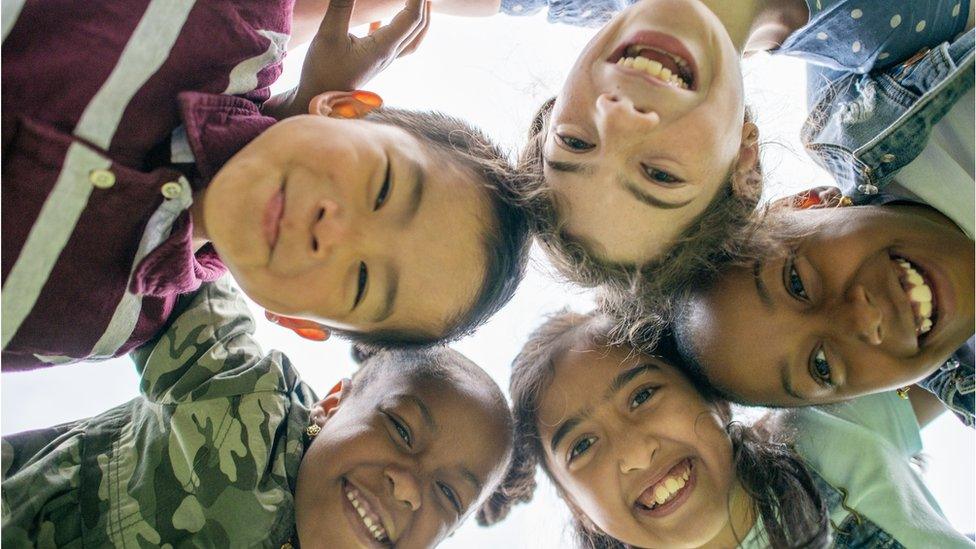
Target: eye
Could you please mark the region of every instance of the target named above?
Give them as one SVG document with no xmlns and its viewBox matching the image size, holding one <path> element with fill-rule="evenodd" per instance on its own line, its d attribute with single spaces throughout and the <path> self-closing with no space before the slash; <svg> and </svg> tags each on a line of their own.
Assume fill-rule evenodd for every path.
<svg viewBox="0 0 976 549">
<path fill-rule="evenodd" d="M 822 347 L 818 347 L 811 358 L 810 371 L 811 375 L 817 383 L 823 386 L 833 386 L 831 375 L 831 368 L 824 351 Z"/>
<path fill-rule="evenodd" d="M 567 462 L 571 462 L 584 453 L 596 442 L 596 438 L 591 436 L 580 439 L 571 447 L 567 460 Z"/>
<path fill-rule="evenodd" d="M 641 166 L 646 178 L 652 182 L 667 185 L 673 185 L 679 183 L 683 183 L 684 181 L 665 171 L 650 166 L 642 165 Z"/>
<path fill-rule="evenodd" d="M 388 197 L 392 181 L 391 168 L 391 163 L 388 159 L 386 172 L 383 183 L 374 202 L 374 206 L 373 211 L 376 211 L 384 205 Z"/>
<path fill-rule="evenodd" d="M 368 270 L 365 262 L 360 262 L 359 272 L 357 286 L 357 291 L 354 302 L 353 309 L 359 305 L 363 298 L 368 280 Z"/>
<path fill-rule="evenodd" d="M 442 483 L 437 483 L 438 488 L 449 501 L 459 516 L 462 513 L 463 508 L 460 499 L 452 488 L 446 484 Z"/>
<path fill-rule="evenodd" d="M 631 397 L 629 409 L 633 410 L 641 406 L 645 402 L 651 398 L 656 390 L 656 387 L 643 387 L 637 390 Z"/>
<path fill-rule="evenodd" d="M 592 149 L 596 146 L 583 140 L 572 136 L 557 134 L 557 139 L 572 151 L 587 151 Z"/>
<path fill-rule="evenodd" d="M 808 301 L 809 297 L 806 291 L 802 278 L 795 266 L 795 257 L 791 255 L 784 265 L 784 282 L 788 292 L 795 297 L 804 301 Z"/>
<path fill-rule="evenodd" d="M 412 436 L 407 426 L 395 416 L 388 413 L 384 413 L 390 421 L 398 435 L 409 448 L 412 448 Z"/>
</svg>

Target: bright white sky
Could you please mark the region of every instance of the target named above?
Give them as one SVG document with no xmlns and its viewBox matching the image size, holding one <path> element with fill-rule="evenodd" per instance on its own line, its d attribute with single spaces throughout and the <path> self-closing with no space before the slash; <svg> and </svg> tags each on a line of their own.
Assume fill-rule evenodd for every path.
<svg viewBox="0 0 976 549">
<path fill-rule="evenodd" d="M 479 20 L 434 15 L 427 38 L 418 52 L 393 64 L 370 85 L 390 106 L 440 110 L 475 122 L 511 150 L 516 151 L 539 104 L 559 90 L 563 77 L 594 30 L 547 24 L 543 15 L 527 18 L 499 16 Z M 58 367 L 36 372 L 2 375 L 2 434 L 7 434 L 90 416 L 138 395 L 138 381 L 128 358 L 107 362 Z M 756 109 L 765 147 L 763 158 L 771 195 L 828 183 L 830 178 L 809 160 L 798 144 L 797 133 L 805 115 L 805 77 L 802 64 L 794 60 L 757 55 L 744 65 L 747 98 Z M 544 314 L 566 307 L 586 311 L 593 301 L 587 293 L 552 281 L 543 257 L 536 252 L 531 270 L 512 302 L 475 335 L 458 343 L 455 347 L 487 370 L 503 388 L 507 388 L 510 363 L 531 331 L 540 323 Z M 962 532 L 976 531 L 973 457 L 976 452 L 976 436 L 946 413 L 922 433 L 928 460 L 926 479 L 950 521 Z M 540 473 L 540 490 L 532 504 L 519 506 L 505 522 L 488 529 L 479 528 L 471 519 L 442 548 L 506 547 L 545 548 L 565 547 L 566 509 Z M 319 345 L 304 341 L 265 321 L 261 310 L 252 306 L 258 325 L 257 337 L 266 347 L 284 350 L 299 368 L 304 379 L 321 394 L 354 369 L 347 343 L 335 339 Z M 296 83 L 305 49 L 291 52 L 279 88 L 287 89 Z"/>
</svg>

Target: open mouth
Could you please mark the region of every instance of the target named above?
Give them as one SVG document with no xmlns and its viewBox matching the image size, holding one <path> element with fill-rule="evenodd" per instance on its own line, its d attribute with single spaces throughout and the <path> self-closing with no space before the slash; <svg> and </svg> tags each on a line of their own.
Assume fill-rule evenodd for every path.
<svg viewBox="0 0 976 549">
<path fill-rule="evenodd" d="M 938 313 L 933 284 L 922 268 L 906 258 L 891 254 L 891 259 L 896 265 L 900 284 L 907 297 L 913 311 L 916 336 L 920 345 L 933 328 L 938 320 Z"/>
<path fill-rule="evenodd" d="M 638 72 L 666 85 L 685 90 L 697 90 L 697 67 L 693 58 L 685 46 L 675 38 L 661 33 L 645 31 L 636 34 L 633 38 L 616 49 L 606 61 L 620 67 Z"/>
<path fill-rule="evenodd" d="M 391 541 L 387 531 L 382 524 L 381 519 L 366 499 L 357 488 L 343 478 L 342 487 L 345 496 L 359 516 L 362 524 L 370 536 L 380 544 L 384 545 L 390 545 Z"/>
<path fill-rule="evenodd" d="M 646 488 L 637 499 L 634 504 L 637 509 L 649 515 L 656 516 L 662 516 L 670 513 L 684 502 L 694 485 L 695 478 L 693 465 L 690 459 L 684 459 L 673 467 L 661 478 Z"/>
</svg>

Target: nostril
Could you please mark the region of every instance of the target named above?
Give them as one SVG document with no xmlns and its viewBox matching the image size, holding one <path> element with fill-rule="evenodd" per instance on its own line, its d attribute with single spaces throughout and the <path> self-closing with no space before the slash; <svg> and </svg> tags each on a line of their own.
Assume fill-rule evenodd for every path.
<svg viewBox="0 0 976 549">
<path fill-rule="evenodd" d="M 612 94 L 608 96 L 609 101 L 614 102 L 618 102 L 619 100 L 618 96 Z"/>
<path fill-rule="evenodd" d="M 325 213 L 325 208 L 319 208 L 318 215 L 317 213 L 316 221 L 318 221 L 322 219 L 324 217 Z"/>
<path fill-rule="evenodd" d="M 648 114 L 650 111 L 647 109 L 641 107 L 635 106 L 634 107 L 634 108 L 638 113 L 643 114 Z"/>
<path fill-rule="evenodd" d="M 318 243 L 317 238 L 313 237 L 312 240 L 312 248 L 313 252 L 317 252 L 318 250 Z"/>
</svg>

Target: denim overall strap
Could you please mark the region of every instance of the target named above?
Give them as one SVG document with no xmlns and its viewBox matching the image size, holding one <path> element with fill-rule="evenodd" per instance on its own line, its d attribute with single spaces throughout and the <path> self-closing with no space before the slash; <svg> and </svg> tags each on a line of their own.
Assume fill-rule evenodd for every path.
<svg viewBox="0 0 976 549">
<path fill-rule="evenodd" d="M 808 470 L 826 504 L 829 513 L 840 508 L 846 509 L 849 514 L 840 525 L 831 521 L 832 541 L 831 547 L 846 549 L 904 549 L 903 545 L 874 523 L 847 505 L 848 492 L 842 487 L 835 488 L 808 466 Z"/>
</svg>

